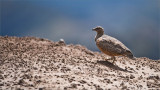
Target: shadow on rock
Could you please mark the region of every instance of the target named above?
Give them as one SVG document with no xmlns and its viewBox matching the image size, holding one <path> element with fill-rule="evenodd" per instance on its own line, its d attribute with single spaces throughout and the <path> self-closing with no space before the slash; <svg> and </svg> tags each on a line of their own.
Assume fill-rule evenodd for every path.
<svg viewBox="0 0 160 90">
<path fill-rule="evenodd" d="M 111 68 L 115 70 L 118 70 L 126 72 L 132 73 L 132 72 L 125 69 L 121 68 L 116 65 L 115 65 L 112 63 L 108 61 L 97 61 L 97 63 L 101 64 L 107 67 Z"/>
</svg>

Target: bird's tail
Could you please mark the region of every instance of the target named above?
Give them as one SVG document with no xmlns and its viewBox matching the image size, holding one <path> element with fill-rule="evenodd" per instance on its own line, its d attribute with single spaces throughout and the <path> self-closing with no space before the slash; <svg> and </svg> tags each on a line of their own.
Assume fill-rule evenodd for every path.
<svg viewBox="0 0 160 90">
<path fill-rule="evenodd" d="M 129 59 L 135 60 L 135 58 L 131 51 L 127 51 L 126 56 L 127 54 L 127 57 L 131 58 Z"/>
</svg>

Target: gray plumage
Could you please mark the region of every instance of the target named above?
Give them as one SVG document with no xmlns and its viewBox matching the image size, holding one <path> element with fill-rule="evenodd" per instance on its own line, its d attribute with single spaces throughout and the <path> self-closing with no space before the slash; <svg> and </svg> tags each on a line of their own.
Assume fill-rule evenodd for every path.
<svg viewBox="0 0 160 90">
<path fill-rule="evenodd" d="M 133 58 L 133 54 L 132 54 L 130 49 L 129 49 L 121 42 L 115 38 L 112 37 L 104 34 L 104 32 L 103 28 L 98 26 L 99 27 L 97 27 L 92 30 L 97 32 L 96 38 L 95 36 L 95 41 L 98 48 L 104 53 L 114 58 L 116 58 L 113 56 L 120 56 L 118 55 L 127 56 L 130 58 Z"/>
</svg>

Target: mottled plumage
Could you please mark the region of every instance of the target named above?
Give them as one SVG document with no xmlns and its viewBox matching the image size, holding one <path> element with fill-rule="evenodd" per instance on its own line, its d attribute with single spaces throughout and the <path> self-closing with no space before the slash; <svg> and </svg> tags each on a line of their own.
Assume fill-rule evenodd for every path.
<svg viewBox="0 0 160 90">
<path fill-rule="evenodd" d="M 113 56 L 120 56 L 120 55 L 124 56 L 128 56 L 129 58 L 133 58 L 133 54 L 131 53 L 130 49 L 129 49 L 121 42 L 115 38 L 112 37 L 104 34 L 104 32 L 103 28 L 98 26 L 99 27 L 97 27 L 92 30 L 97 32 L 96 38 L 95 36 L 95 41 L 97 46 L 100 50 L 101 51 L 106 54 L 110 56 L 114 59 L 116 58 Z"/>
</svg>

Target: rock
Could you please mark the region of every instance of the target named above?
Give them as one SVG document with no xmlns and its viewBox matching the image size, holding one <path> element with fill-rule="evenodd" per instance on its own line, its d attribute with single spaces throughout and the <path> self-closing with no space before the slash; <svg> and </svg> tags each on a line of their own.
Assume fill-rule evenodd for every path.
<svg viewBox="0 0 160 90">
<path fill-rule="evenodd" d="M 58 42 L 54 42 L 44 39 L 37 38 L 33 37 L 12 37 L 8 36 L 6 37 L 0 36 L 0 89 L 8 90 L 9 89 L 15 89 L 26 90 L 30 89 L 49 90 L 51 89 L 56 90 L 64 90 L 62 89 L 70 90 L 74 89 L 79 90 L 101 90 L 112 89 L 116 90 L 121 89 L 131 89 L 135 90 L 139 89 L 160 88 L 160 60 L 153 60 L 146 58 L 137 58 L 133 60 L 123 57 L 116 57 L 116 65 L 111 63 L 112 60 L 106 60 L 110 58 L 110 57 L 104 54 L 98 52 L 94 52 L 89 50 L 85 47 L 81 45 L 77 45 L 69 44 L 67 46 L 63 40 L 61 40 Z"/>
<path fill-rule="evenodd" d="M 134 79 L 135 77 L 135 76 L 131 74 L 130 77 L 130 79 Z"/>
<path fill-rule="evenodd" d="M 82 80 L 78 81 L 82 84 L 87 83 L 86 81 Z"/>
</svg>

